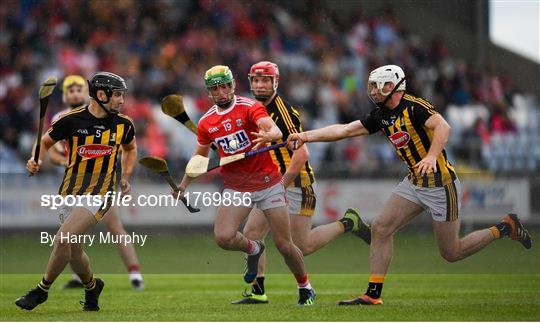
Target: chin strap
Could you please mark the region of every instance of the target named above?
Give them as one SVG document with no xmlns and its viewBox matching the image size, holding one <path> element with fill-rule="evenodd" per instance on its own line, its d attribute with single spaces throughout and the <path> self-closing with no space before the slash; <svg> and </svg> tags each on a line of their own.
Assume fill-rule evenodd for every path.
<svg viewBox="0 0 540 323">
<path fill-rule="evenodd" d="M 96 98 L 94 98 L 95 100 L 102 109 L 105 113 L 106 111 L 107 116 L 111 116 L 111 114 L 117 114 L 117 111 L 111 110 L 107 110 L 104 105 L 105 104 L 107 104 L 110 100 L 110 96 L 107 96 L 107 100 L 106 101 L 102 101 Z"/>
<path fill-rule="evenodd" d="M 390 93 L 390 94 L 387 95 L 385 100 L 382 102 L 375 103 L 376 106 L 380 108 L 386 108 L 386 104 L 390 98 L 396 91 L 399 87 L 406 79 L 406 77 L 405 77 L 399 81 Z"/>
</svg>

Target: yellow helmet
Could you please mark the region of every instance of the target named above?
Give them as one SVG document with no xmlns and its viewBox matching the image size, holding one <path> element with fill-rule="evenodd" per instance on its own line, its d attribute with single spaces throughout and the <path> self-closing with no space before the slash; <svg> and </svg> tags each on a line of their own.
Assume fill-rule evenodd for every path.
<svg viewBox="0 0 540 323">
<path fill-rule="evenodd" d="M 87 83 L 87 82 L 82 76 L 78 75 L 69 75 L 64 78 L 64 80 L 62 84 L 62 89 L 64 93 L 67 92 L 68 88 L 72 86 L 73 85 L 78 85 L 84 87 Z"/>
</svg>

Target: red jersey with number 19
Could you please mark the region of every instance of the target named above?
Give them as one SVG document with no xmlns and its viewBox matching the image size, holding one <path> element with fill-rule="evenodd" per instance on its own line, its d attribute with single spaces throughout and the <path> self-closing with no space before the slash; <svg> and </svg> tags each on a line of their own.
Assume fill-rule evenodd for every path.
<svg viewBox="0 0 540 323">
<path fill-rule="evenodd" d="M 254 145 L 253 140 L 257 138 L 250 132 L 259 132 L 257 122 L 260 118 L 268 117 L 265 107 L 258 102 L 241 96 L 235 96 L 231 106 L 225 110 L 219 108 L 215 105 L 207 111 L 199 121 L 198 126 L 198 144 L 202 146 L 209 146 L 213 142 L 218 146 L 220 158 L 248 151 L 252 149 Z M 221 173 L 223 177 L 224 187 L 243 192 L 253 192 L 268 188 L 278 183 L 281 179 L 281 174 L 268 152 L 243 159 L 221 167 Z"/>
</svg>

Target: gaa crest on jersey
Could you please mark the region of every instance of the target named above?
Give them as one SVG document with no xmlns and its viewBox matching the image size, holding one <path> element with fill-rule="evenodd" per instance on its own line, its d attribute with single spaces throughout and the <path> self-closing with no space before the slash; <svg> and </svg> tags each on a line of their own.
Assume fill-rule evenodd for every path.
<svg viewBox="0 0 540 323">
<path fill-rule="evenodd" d="M 236 118 L 236 124 L 238 127 L 242 126 L 243 122 L 242 124 L 242 119 L 238 118 L 237 120 Z"/>
<path fill-rule="evenodd" d="M 112 154 L 113 148 L 112 146 L 99 144 L 86 144 L 88 145 L 83 145 L 78 147 L 77 150 L 77 154 L 82 157 L 90 159 L 99 157 L 108 156 Z"/>
<path fill-rule="evenodd" d="M 387 137 L 389 138 L 389 139 L 393 144 L 396 148 L 402 148 L 406 146 L 410 140 L 411 136 L 408 132 L 401 131 L 399 131 Z"/>
<path fill-rule="evenodd" d="M 244 149 L 249 146 L 251 142 L 247 134 L 244 130 L 240 130 L 236 132 L 225 136 L 223 136 L 215 139 L 215 142 L 222 148 L 225 153 L 229 154 L 233 154 Z M 230 144 L 234 141 L 234 144 Z"/>
</svg>

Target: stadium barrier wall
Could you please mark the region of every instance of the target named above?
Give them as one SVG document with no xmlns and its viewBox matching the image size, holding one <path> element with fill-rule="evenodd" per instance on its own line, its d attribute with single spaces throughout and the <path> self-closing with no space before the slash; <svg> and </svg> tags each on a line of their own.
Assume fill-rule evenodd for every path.
<svg viewBox="0 0 540 323">
<path fill-rule="evenodd" d="M 531 216 L 530 185 L 527 179 L 513 179 L 509 180 L 467 180 L 463 181 L 461 221 L 465 223 L 472 224 L 492 223 L 500 219 L 503 214 L 510 211 L 516 212 L 525 220 L 536 223 L 540 222 L 540 216 Z M 316 185 L 317 205 L 314 223 L 319 224 L 330 222 L 339 218 L 347 208 L 352 207 L 359 209 L 362 215 L 371 220 L 382 208 L 398 181 L 384 180 L 323 180 Z M 47 189 L 47 185 L 40 186 L 10 185 L 9 181 L 3 180 L 0 203 L 0 228 L 20 229 L 36 227 L 53 227 L 58 225 L 58 212 L 41 206 L 40 200 L 41 194 L 53 194 L 55 190 Z M 136 207 L 132 206 L 119 208 L 124 223 L 128 225 L 147 226 L 209 225 L 213 223 L 216 211 L 216 206 L 200 206 L 201 212 L 190 214 L 180 202 L 177 206 Z M 142 184 L 135 183 L 132 192 L 135 201 L 140 194 L 150 195 L 169 194 L 168 186 L 164 184 Z M 189 187 L 191 192 L 218 192 L 219 186 L 212 184 L 195 184 Z M 430 216 L 423 214 L 421 220 L 429 222 Z"/>
</svg>

